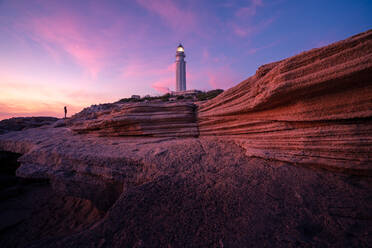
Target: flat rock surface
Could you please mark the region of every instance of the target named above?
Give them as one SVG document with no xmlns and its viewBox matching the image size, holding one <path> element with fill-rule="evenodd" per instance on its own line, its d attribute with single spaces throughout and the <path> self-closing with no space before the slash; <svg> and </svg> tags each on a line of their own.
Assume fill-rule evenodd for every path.
<svg viewBox="0 0 372 248">
<path fill-rule="evenodd" d="M 371 241 L 372 211 L 371 178 L 356 176 L 294 166 L 290 163 L 247 156 L 245 150 L 235 143 L 233 139 L 213 137 L 187 138 L 108 138 L 91 135 L 76 135 L 67 128 L 37 128 L 0 136 L 0 149 L 26 153 L 19 159 L 21 165 L 17 172 L 18 176 L 36 178 L 48 178 L 56 193 L 90 201 L 101 211 L 105 211 L 106 215 L 89 228 L 57 237 L 53 236 L 28 243 L 28 247 L 232 247 L 266 246 L 287 247 L 301 246 L 356 247 L 368 247 Z"/>
</svg>

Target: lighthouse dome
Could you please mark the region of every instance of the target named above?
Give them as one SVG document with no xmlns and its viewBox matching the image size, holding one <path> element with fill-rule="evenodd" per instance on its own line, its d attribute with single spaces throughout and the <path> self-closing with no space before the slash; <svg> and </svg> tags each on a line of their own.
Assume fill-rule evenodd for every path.
<svg viewBox="0 0 372 248">
<path fill-rule="evenodd" d="M 184 46 L 183 48 L 182 44 L 178 44 L 180 45 L 177 47 L 177 52 L 184 52 Z"/>
</svg>

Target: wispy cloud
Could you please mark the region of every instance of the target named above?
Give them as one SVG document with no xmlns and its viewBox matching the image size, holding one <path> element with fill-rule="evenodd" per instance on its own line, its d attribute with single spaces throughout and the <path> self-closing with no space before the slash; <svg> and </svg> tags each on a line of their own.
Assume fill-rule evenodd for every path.
<svg viewBox="0 0 372 248">
<path fill-rule="evenodd" d="M 273 42 L 272 42 L 266 45 L 265 45 L 259 47 L 251 48 L 247 51 L 248 52 L 246 53 L 251 55 L 263 50 L 273 47 L 277 45 L 282 41 L 278 40 Z"/>
<path fill-rule="evenodd" d="M 256 21 L 256 16 L 260 7 L 264 9 L 265 5 L 262 0 L 251 0 L 249 5 L 242 7 L 238 8 L 235 12 L 235 17 L 229 22 L 229 26 L 230 26 L 234 34 L 242 38 L 250 36 L 262 31 L 272 23 L 275 19 L 275 17 L 271 17 L 267 19 Z"/>
<path fill-rule="evenodd" d="M 23 24 L 30 33 L 31 37 L 37 42 L 54 58 L 58 60 L 61 56 L 61 50 L 67 53 L 95 79 L 103 66 L 103 59 L 106 53 L 105 42 L 99 39 L 93 39 L 93 35 L 82 28 L 77 18 L 65 13 L 60 13 L 50 17 L 34 17 Z"/>
<path fill-rule="evenodd" d="M 252 0 L 250 5 L 248 6 L 239 8 L 235 13 L 236 16 L 239 17 L 254 16 L 256 14 L 257 8 L 263 6 L 263 4 L 262 0 Z"/>
<path fill-rule="evenodd" d="M 165 24 L 169 26 L 175 30 L 182 32 L 187 32 L 193 30 L 196 26 L 197 21 L 195 13 L 189 10 L 183 8 L 177 5 L 175 1 L 171 0 L 153 0 L 149 1 L 145 0 L 137 0 L 137 3 L 144 8 L 162 18 Z"/>
<path fill-rule="evenodd" d="M 243 37 L 247 37 L 248 35 L 252 35 L 258 33 L 262 31 L 266 28 L 272 23 L 274 22 L 275 18 L 276 17 L 272 17 L 272 18 L 267 19 L 254 24 L 254 25 L 249 23 L 239 22 L 233 22 L 230 24 L 233 31 L 237 36 Z"/>
<path fill-rule="evenodd" d="M 139 40 L 144 39 L 144 24 L 138 22 L 137 27 L 133 27 L 131 23 L 136 20 L 134 16 L 121 16 L 108 6 L 102 6 L 98 3 L 94 2 L 85 6 L 90 12 L 86 15 L 79 14 L 77 10 L 65 7 L 63 3 L 51 3 L 48 1 L 38 1 L 35 5 L 44 10 L 41 14 L 27 9 L 27 4 L 24 6 L 15 6 L 21 11 L 26 13 L 24 17 L 17 18 L 12 24 L 15 31 L 22 33 L 21 37 L 24 39 L 31 39 L 42 47 L 57 64 L 64 60 L 69 59 L 73 61 L 92 79 L 97 79 L 100 72 L 113 63 L 113 59 L 117 57 L 118 53 L 125 53 L 128 47 L 134 48 L 139 47 Z"/>
</svg>

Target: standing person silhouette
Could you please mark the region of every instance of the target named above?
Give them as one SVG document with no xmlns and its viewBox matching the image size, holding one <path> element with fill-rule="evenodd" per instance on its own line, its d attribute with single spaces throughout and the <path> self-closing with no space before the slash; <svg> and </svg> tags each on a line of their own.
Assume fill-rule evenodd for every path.
<svg viewBox="0 0 372 248">
<path fill-rule="evenodd" d="M 67 112 L 67 108 L 68 107 L 64 106 L 64 111 L 65 117 L 64 118 L 66 119 Z"/>
</svg>

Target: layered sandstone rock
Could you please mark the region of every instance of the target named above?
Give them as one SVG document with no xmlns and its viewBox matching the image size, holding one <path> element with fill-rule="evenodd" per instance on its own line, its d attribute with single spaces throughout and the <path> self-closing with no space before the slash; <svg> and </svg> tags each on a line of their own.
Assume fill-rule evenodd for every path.
<svg viewBox="0 0 372 248">
<path fill-rule="evenodd" d="M 72 130 L 78 133 L 91 133 L 100 136 L 145 136 L 160 137 L 164 136 L 171 137 L 180 137 L 189 136 L 194 137 L 198 136 L 197 126 L 195 112 L 196 106 L 191 103 L 179 102 L 181 103 L 141 103 L 115 104 L 105 108 L 94 111 L 85 110 L 86 114 L 79 114 L 73 117 L 70 121 L 70 126 Z"/>
<path fill-rule="evenodd" d="M 217 97 L 201 105 L 198 112 L 199 131 L 201 136 L 208 135 L 231 136 L 246 150 L 247 155 L 287 161 L 297 164 L 322 167 L 362 174 L 371 174 L 372 152 L 372 30 L 325 47 L 311 50 L 278 62 L 262 66 L 257 70 L 256 74 Z"/>
<path fill-rule="evenodd" d="M 260 67 L 255 75 L 214 99 L 201 105 L 196 116 L 194 104 L 184 103 L 161 103 L 107 104 L 89 107 L 63 123 L 0 135 L 0 151 L 17 153 L 19 167 L 16 173 L 18 177 L 49 182 L 51 187 L 36 189 L 42 196 L 32 210 L 20 211 L 23 215 L 6 222 L 0 233 L 0 246 L 39 247 L 286 247 L 367 247 L 371 244 L 372 202 L 371 194 L 372 178 L 356 175 L 371 175 L 371 76 L 372 32 L 370 31 L 323 48 L 315 49 L 287 59 Z M 14 200 L 0 204 L 0 209 L 4 216 L 9 216 L 9 206 L 23 207 L 34 202 L 34 193 L 19 196 L 18 200 L 29 199 L 20 205 Z M 346 172 L 339 173 L 309 168 L 314 166 Z M 74 213 L 65 218 L 70 211 Z"/>
</svg>

